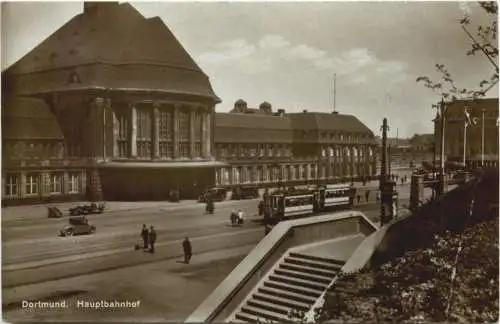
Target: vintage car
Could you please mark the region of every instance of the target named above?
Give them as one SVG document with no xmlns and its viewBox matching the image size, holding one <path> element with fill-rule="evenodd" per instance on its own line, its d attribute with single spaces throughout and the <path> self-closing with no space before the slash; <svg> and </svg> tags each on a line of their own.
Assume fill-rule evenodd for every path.
<svg viewBox="0 0 500 324">
<path fill-rule="evenodd" d="M 250 199 L 254 199 L 259 197 L 259 188 L 256 186 L 239 186 L 232 189 L 232 193 L 231 198 L 233 200 Z"/>
<path fill-rule="evenodd" d="M 49 207 L 48 208 L 48 218 L 62 218 L 63 216 L 63 214 L 57 207 L 51 206 Z"/>
<path fill-rule="evenodd" d="M 90 234 L 96 232 L 96 227 L 88 223 L 88 219 L 84 216 L 69 217 L 69 224 L 59 231 L 59 236 L 69 236 L 86 234 Z"/>
<path fill-rule="evenodd" d="M 213 202 L 218 201 L 224 201 L 226 198 L 227 191 L 225 188 L 219 187 L 213 187 L 215 188 L 210 188 L 206 190 L 199 196 L 198 201 L 199 202 L 205 202 L 208 200 L 212 200 Z"/>
<path fill-rule="evenodd" d="M 105 208 L 105 204 L 102 203 L 98 205 L 95 203 L 90 203 L 92 204 L 84 205 L 79 205 L 75 207 L 69 209 L 69 211 L 70 215 L 74 216 L 83 215 L 94 214 L 98 214 L 103 212 Z"/>
</svg>

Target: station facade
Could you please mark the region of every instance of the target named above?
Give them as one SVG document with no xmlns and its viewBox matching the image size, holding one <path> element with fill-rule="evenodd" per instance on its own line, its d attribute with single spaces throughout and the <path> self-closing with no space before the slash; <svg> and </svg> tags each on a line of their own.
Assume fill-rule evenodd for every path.
<svg viewBox="0 0 500 324">
<path fill-rule="evenodd" d="M 283 186 L 313 184 L 328 184 L 365 179 L 372 179 L 376 177 L 378 148 L 374 135 L 365 125 L 354 116 L 335 113 L 321 113 L 304 111 L 300 113 L 287 113 L 283 108 L 273 113 L 272 106 L 265 101 L 257 108 L 248 108 L 246 102 L 240 99 L 234 104 L 234 108 L 228 113 L 216 113 L 215 153 L 218 160 L 226 162 L 229 166 L 216 168 L 216 185 L 230 187 L 244 185 L 273 186 Z"/>
</svg>

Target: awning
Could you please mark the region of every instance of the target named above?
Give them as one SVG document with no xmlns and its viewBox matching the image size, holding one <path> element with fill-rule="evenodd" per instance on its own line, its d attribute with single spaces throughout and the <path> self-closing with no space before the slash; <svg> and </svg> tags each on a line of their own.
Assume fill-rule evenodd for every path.
<svg viewBox="0 0 500 324">
<path fill-rule="evenodd" d="M 230 165 L 220 161 L 187 161 L 183 162 L 177 161 L 170 162 L 166 161 L 142 161 L 133 161 L 135 162 L 124 161 L 122 162 L 115 161 L 111 162 L 106 162 L 98 165 L 99 168 L 155 168 L 159 169 L 166 168 L 205 168 L 226 167 Z"/>
</svg>

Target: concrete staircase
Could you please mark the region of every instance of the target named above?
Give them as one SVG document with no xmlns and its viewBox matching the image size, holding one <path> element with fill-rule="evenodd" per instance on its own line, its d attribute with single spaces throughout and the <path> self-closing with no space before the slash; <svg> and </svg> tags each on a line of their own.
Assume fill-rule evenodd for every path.
<svg viewBox="0 0 500 324">
<path fill-rule="evenodd" d="M 258 285 L 251 295 L 246 299 L 230 321 L 235 322 L 289 322 L 291 310 L 305 312 L 309 310 L 339 272 L 345 262 L 336 260 L 294 252 L 290 252 Z"/>
</svg>

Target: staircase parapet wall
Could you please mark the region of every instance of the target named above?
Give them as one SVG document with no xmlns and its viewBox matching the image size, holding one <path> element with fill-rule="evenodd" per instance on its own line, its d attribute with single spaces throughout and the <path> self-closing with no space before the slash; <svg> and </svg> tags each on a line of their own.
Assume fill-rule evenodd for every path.
<svg viewBox="0 0 500 324">
<path fill-rule="evenodd" d="M 361 232 L 367 236 L 377 230 L 377 226 L 366 217 L 361 211 L 347 211 L 338 213 L 281 222 L 266 236 L 258 244 L 201 305 L 187 318 L 184 322 L 223 322 L 240 304 L 260 281 L 263 277 L 290 248 L 300 245 L 307 244 Z"/>
<path fill-rule="evenodd" d="M 498 170 L 494 170 L 446 193 L 435 201 L 426 204 L 416 212 L 405 217 L 392 221 L 370 235 L 361 243 L 341 269 L 341 273 L 348 273 L 383 263 L 403 254 L 411 248 L 425 245 L 427 239 L 432 237 L 436 234 L 449 230 L 462 229 L 468 214 L 470 202 L 473 196 L 475 200 L 472 223 L 486 217 L 490 217 L 498 213 Z M 325 296 L 330 288 L 335 284 L 337 277 L 331 283 L 326 291 L 317 301 L 303 319 L 307 322 L 315 322 L 315 309 L 323 307 Z M 490 210 L 491 205 L 495 210 Z M 475 189 L 475 195 L 471 193 Z"/>
</svg>

